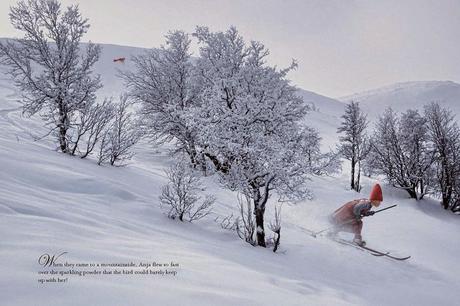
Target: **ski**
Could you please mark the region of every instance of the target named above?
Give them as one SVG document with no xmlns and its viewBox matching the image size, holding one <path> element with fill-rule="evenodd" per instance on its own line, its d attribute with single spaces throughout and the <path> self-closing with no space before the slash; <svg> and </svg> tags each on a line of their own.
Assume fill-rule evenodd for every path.
<svg viewBox="0 0 460 306">
<path fill-rule="evenodd" d="M 360 246 L 350 241 L 343 239 L 338 238 L 334 238 L 328 237 L 332 240 L 339 243 L 348 245 L 354 247 L 359 250 L 366 251 L 370 254 L 377 257 L 382 257 L 384 256 L 395 260 L 402 261 L 409 259 L 411 256 L 400 257 L 396 256 L 390 254 L 390 252 L 384 252 L 380 251 L 364 246 Z M 303 228 L 302 229 L 302 230 L 312 237 L 317 238 L 320 233 L 322 237 L 322 233 L 315 232 L 309 229 Z"/>
<path fill-rule="evenodd" d="M 338 243 L 350 246 L 362 251 L 365 251 L 370 254 L 377 257 L 384 256 L 389 254 L 389 252 L 385 253 L 380 252 L 378 251 L 367 249 L 365 249 L 361 247 L 356 244 L 346 240 L 340 239 L 331 239 Z"/>
<path fill-rule="evenodd" d="M 361 248 L 377 253 L 384 254 L 382 255 L 393 259 L 395 260 L 402 261 L 409 259 L 410 257 L 411 259 L 411 256 L 401 257 L 394 256 L 389 254 L 389 251 L 388 253 L 384 253 L 367 247 L 365 246 L 358 246 Z"/>
<path fill-rule="evenodd" d="M 349 241 L 342 239 L 332 239 L 337 242 L 355 247 L 355 248 L 364 250 L 368 251 L 371 255 L 378 256 L 384 256 L 395 260 L 402 261 L 409 259 L 411 256 L 400 257 L 396 256 L 390 254 L 390 252 L 384 252 L 373 249 L 366 246 L 361 246 Z"/>
</svg>

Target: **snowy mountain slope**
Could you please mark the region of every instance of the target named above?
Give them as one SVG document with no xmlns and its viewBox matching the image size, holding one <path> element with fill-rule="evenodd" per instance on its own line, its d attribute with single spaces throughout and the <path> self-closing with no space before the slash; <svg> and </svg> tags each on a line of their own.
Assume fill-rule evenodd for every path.
<svg viewBox="0 0 460 306">
<path fill-rule="evenodd" d="M 135 159 L 127 167 L 97 167 L 94 160 L 82 160 L 54 152 L 52 139 L 34 140 L 47 133 L 38 118 L 23 118 L 12 85 L 2 80 L 0 86 L 0 230 L 2 236 L 0 243 L 0 296 L 4 305 L 274 305 L 454 305 L 460 296 L 455 289 L 460 287 L 458 259 L 460 244 L 458 217 L 444 211 L 432 199 L 418 202 L 408 199 L 403 191 L 384 187 L 384 206 L 397 203 L 398 207 L 365 220 L 364 236 L 372 247 L 387 250 L 399 255 L 413 255 L 408 262 L 396 262 L 386 258 L 377 258 L 356 249 L 338 244 L 324 237 L 315 239 L 308 235 L 308 230 L 320 230 L 328 226 L 327 216 L 342 203 L 367 194 L 374 180 L 364 179 L 363 195 L 348 191 L 348 174 L 313 179 L 310 183 L 314 199 L 282 207 L 282 243 L 280 252 L 274 255 L 271 250 L 251 247 L 231 232 L 223 229 L 216 220 L 236 212 L 236 195 L 220 188 L 213 177 L 206 178 L 207 192 L 217 195 L 217 203 L 212 216 L 197 223 L 180 223 L 168 219 L 157 205 L 160 188 L 166 181 L 163 170 L 171 161 L 163 149 L 153 149 L 145 142 L 137 146 Z M 151 277 L 95 276 L 83 278 L 73 275 L 66 284 L 39 284 L 37 258 L 44 253 L 56 254 L 68 252 L 63 258 L 72 262 L 173 261 L 181 265 L 176 276 Z M 307 96 L 325 103 L 315 103 L 319 110 L 308 115 L 305 121 L 319 130 L 326 147 L 334 145 L 335 129 L 343 106 L 337 101 L 306 92 Z M 105 92 L 116 97 L 122 85 L 116 78 L 116 66 L 112 58 L 125 56 L 138 50 L 128 48 L 119 53 L 119 46 L 105 46 L 97 72 L 101 73 L 106 85 Z M 267 223 L 273 215 L 274 197 L 268 207 Z"/>
<path fill-rule="evenodd" d="M 144 53 L 148 49 L 135 47 L 107 44 L 99 44 L 102 48 L 99 60 L 94 66 L 94 73 L 101 75 L 101 78 L 103 87 L 98 92 L 98 97 L 101 99 L 112 96 L 115 98 L 125 90 L 123 82 L 119 77 L 118 70 L 131 69 L 134 67 L 130 57 Z M 0 64 L 0 79 L 3 84 L 10 84 L 11 82 L 5 74 L 6 68 Z M 125 57 L 125 62 L 114 62 L 113 60 Z M 86 44 L 82 43 L 81 49 L 84 50 Z M 4 42 L 6 38 L 0 38 L 0 42 Z"/>
<path fill-rule="evenodd" d="M 117 98 L 121 93 L 126 91 L 125 85 L 123 81 L 119 76 L 119 71 L 130 70 L 134 68 L 132 60 L 132 56 L 136 56 L 144 53 L 150 49 L 110 44 L 99 44 L 102 48 L 101 54 L 98 62 L 96 62 L 94 72 L 100 75 L 103 87 L 98 92 L 98 96 L 101 100 L 105 97 L 112 97 Z M 327 116 L 326 117 L 332 116 L 330 122 L 335 124 L 336 118 L 341 116 L 344 106 L 340 101 L 299 88 L 298 92 L 305 102 L 313 106 L 316 112 Z M 0 86 L 11 85 L 11 81 L 5 74 L 5 67 L 0 64 Z M 114 62 L 113 59 L 125 58 L 125 62 Z M 0 42 L 5 41 L 5 38 L 0 38 Z M 82 49 L 86 46 L 83 42 Z"/>
<path fill-rule="evenodd" d="M 114 45 L 102 44 L 102 51 L 100 61 L 95 64 L 95 72 L 101 75 L 104 86 L 100 91 L 100 95 L 108 97 L 111 96 L 117 98 L 119 94 L 126 90 L 123 81 L 118 76 L 120 70 L 128 70 L 133 68 L 133 64 L 130 58 L 134 55 L 138 55 L 146 51 L 146 49 Z M 333 143 L 337 140 L 336 131 L 340 120 L 339 120 L 344 108 L 344 104 L 337 100 L 308 91 L 303 89 L 299 89 L 298 94 L 303 98 L 306 103 L 312 105 L 313 109 L 306 117 L 305 122 L 308 125 L 317 127 L 324 140 L 323 145 L 324 150 L 329 149 L 326 144 Z M 113 58 L 126 57 L 124 64 L 118 63 L 114 63 Z"/>
<path fill-rule="evenodd" d="M 120 79 L 118 71 L 121 70 L 128 70 L 133 68 L 133 64 L 131 60 L 131 56 L 139 55 L 145 52 L 147 49 L 133 47 L 105 44 L 101 44 L 102 50 L 100 60 L 95 65 L 95 72 L 101 75 L 104 88 L 101 89 L 100 95 L 105 96 L 112 96 L 118 99 L 118 95 L 125 90 L 123 81 Z M 125 60 L 124 63 L 120 62 L 114 62 L 113 59 L 123 58 L 124 56 Z"/>
<path fill-rule="evenodd" d="M 142 54 L 147 49 L 115 45 L 101 44 L 102 50 L 100 61 L 95 64 L 95 72 L 101 75 L 104 86 L 99 93 L 101 97 L 107 97 L 112 96 L 117 98 L 119 94 L 126 90 L 123 81 L 118 76 L 120 70 L 128 70 L 133 68 L 133 64 L 131 60 L 131 56 Z M 337 138 L 335 133 L 338 125 L 339 118 L 343 112 L 344 104 L 334 99 L 323 96 L 300 88 L 298 92 L 305 102 L 313 106 L 314 110 L 306 118 L 306 124 L 318 127 L 319 131 L 323 136 L 326 143 L 331 143 L 335 142 Z M 124 63 L 113 62 L 113 58 L 125 57 L 126 59 Z"/>
<path fill-rule="evenodd" d="M 344 103 L 334 99 L 324 96 L 317 94 L 313 92 L 302 89 L 300 89 L 299 94 L 303 99 L 307 103 L 311 105 L 315 108 L 317 112 L 339 117 L 342 115 L 344 108 Z"/>
<path fill-rule="evenodd" d="M 131 56 L 140 54 L 146 51 L 146 49 L 112 45 L 102 44 L 101 60 L 95 66 L 95 72 L 101 75 L 104 86 L 100 91 L 101 96 L 112 96 L 117 98 L 120 93 L 126 90 L 123 82 L 118 76 L 120 70 L 128 70 L 133 68 L 133 64 L 131 60 Z M 306 124 L 317 127 L 319 132 L 323 137 L 326 143 L 333 143 L 337 140 L 336 131 L 340 117 L 343 111 L 344 105 L 342 102 L 303 89 L 299 89 L 298 94 L 303 98 L 305 102 L 313 106 L 314 110 L 307 115 L 305 120 Z M 112 59 L 124 56 L 126 59 L 124 64 L 118 63 L 114 63 Z M 329 148 L 323 145 L 326 151 Z"/>
<path fill-rule="evenodd" d="M 209 177 L 207 181 L 209 192 L 216 194 L 218 201 L 213 217 L 193 224 L 170 221 L 160 210 L 157 199 L 161 185 L 165 182 L 162 170 L 170 161 L 164 153 L 152 155 L 149 146 L 139 145 L 137 158 L 127 168 L 97 167 L 94 161 L 74 158 L 51 151 L 48 143 L 32 141 L 27 129 L 40 130 L 40 122 L 21 119 L 17 104 L 9 98 L 10 93 L 2 90 L 0 115 L 0 158 L 2 169 L 0 176 L 0 231 L 3 235 L 1 246 L 0 289 L 4 305 L 127 305 L 351 305 L 417 305 L 450 304 L 458 298 L 458 292 L 451 289 L 459 286 L 457 258 L 460 242 L 457 234 L 460 226 L 454 216 L 434 207 L 429 200 L 416 204 L 397 191 L 385 188 L 385 204 L 399 203 L 399 207 L 366 222 L 365 235 L 371 246 L 414 256 L 410 261 L 402 263 L 375 257 L 350 247 L 340 245 L 324 237 L 315 239 L 307 235 L 306 229 L 319 230 L 327 225 L 326 216 L 341 203 L 359 195 L 346 190 L 347 176 L 314 179 L 310 184 L 316 196 L 313 200 L 283 207 L 282 251 L 275 255 L 269 250 L 252 247 L 238 239 L 235 234 L 222 229 L 212 219 L 235 212 L 236 195 L 221 190 Z M 64 259 L 75 262 L 104 261 L 112 262 L 138 260 L 180 262 L 179 274 L 174 277 L 71 277 L 68 284 L 37 284 L 38 258 L 43 252 L 58 254 L 67 251 Z M 372 182 L 366 181 L 365 193 Z"/>
<path fill-rule="evenodd" d="M 398 112 L 402 112 L 410 108 L 423 110 L 423 105 L 432 102 L 439 102 L 442 106 L 451 109 L 459 118 L 460 114 L 460 84 L 449 81 L 419 81 L 417 82 L 412 82 L 398 83 L 388 86 L 344 97 L 339 98 L 340 101 L 345 102 L 352 100 L 360 102 L 364 110 L 372 117 L 376 117 L 383 112 L 385 108 L 389 106 Z"/>
<path fill-rule="evenodd" d="M 312 106 L 312 111 L 308 113 L 305 119 L 305 123 L 316 128 L 320 134 L 323 140 L 322 145 L 322 149 L 327 151 L 329 148 L 329 144 L 333 144 L 338 140 L 338 136 L 336 132 L 340 122 L 340 117 L 344 110 L 345 105 L 337 100 L 317 94 L 313 92 L 301 89 L 298 92 L 306 103 Z"/>
</svg>

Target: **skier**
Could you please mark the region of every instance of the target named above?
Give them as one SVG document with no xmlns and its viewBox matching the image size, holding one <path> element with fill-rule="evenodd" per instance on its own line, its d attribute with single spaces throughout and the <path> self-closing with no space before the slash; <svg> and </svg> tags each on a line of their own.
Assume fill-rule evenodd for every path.
<svg viewBox="0 0 460 306">
<path fill-rule="evenodd" d="M 361 232 L 363 227 L 362 216 L 372 216 L 375 212 L 370 210 L 373 207 L 378 207 L 383 200 L 382 190 L 379 184 L 375 184 L 372 189 L 370 194 L 369 199 L 358 199 L 350 201 L 339 208 L 332 214 L 331 219 L 332 223 L 336 225 L 332 233 L 334 235 L 341 231 L 344 231 L 354 233 L 354 237 L 353 242 L 360 246 L 364 246 L 365 242 L 362 238 Z"/>
</svg>

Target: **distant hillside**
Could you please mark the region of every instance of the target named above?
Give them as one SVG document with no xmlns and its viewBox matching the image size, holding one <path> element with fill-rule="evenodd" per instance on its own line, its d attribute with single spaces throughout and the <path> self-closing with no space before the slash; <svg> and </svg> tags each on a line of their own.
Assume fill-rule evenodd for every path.
<svg viewBox="0 0 460 306">
<path fill-rule="evenodd" d="M 410 108 L 417 109 L 423 109 L 423 105 L 435 101 L 439 102 L 441 105 L 450 109 L 456 114 L 458 121 L 460 118 L 460 84 L 450 81 L 420 81 L 414 82 L 397 83 L 392 85 L 339 98 L 343 102 L 348 102 L 352 100 L 360 102 L 365 110 L 371 117 L 375 117 L 382 113 L 390 105 L 395 111 L 404 111 Z"/>
<path fill-rule="evenodd" d="M 148 49 L 134 47 L 106 44 L 101 44 L 102 50 L 100 60 L 95 65 L 95 72 L 101 75 L 102 81 L 104 87 L 100 90 L 100 94 L 106 96 L 114 96 L 116 99 L 120 93 L 126 91 L 123 81 L 118 75 L 118 70 L 133 69 L 134 66 L 131 60 L 132 56 L 141 54 Z M 113 59 L 125 57 L 124 63 L 118 62 L 114 62 Z"/>
<path fill-rule="evenodd" d="M 94 66 L 96 73 L 101 75 L 102 82 L 104 87 L 98 91 L 98 96 L 102 99 L 106 96 L 112 96 L 116 97 L 125 90 L 122 80 L 118 76 L 118 69 L 129 69 L 133 67 L 131 59 L 132 55 L 139 55 L 148 49 L 134 47 L 106 44 L 99 44 L 102 48 L 100 59 Z M 0 80 L 4 83 L 10 83 L 9 76 L 5 75 L 5 67 L 0 64 Z M 124 63 L 118 62 L 114 62 L 113 59 L 125 57 Z M 0 38 L 0 43 L 6 40 L 5 38 Z M 83 49 L 85 44 L 83 44 Z"/>
<path fill-rule="evenodd" d="M 299 94 L 304 100 L 304 101 L 312 106 L 313 110 L 306 116 L 305 123 L 310 126 L 315 128 L 323 139 L 322 144 L 323 149 L 327 150 L 330 147 L 334 147 L 338 136 L 336 132 L 340 122 L 340 117 L 343 113 L 345 104 L 337 100 L 308 91 L 307 90 L 299 89 Z"/>
<path fill-rule="evenodd" d="M 415 82 L 396 83 L 392 85 L 335 99 L 324 96 L 299 88 L 298 92 L 305 102 L 313 106 L 313 111 L 306 116 L 305 123 L 317 129 L 323 138 L 323 147 L 333 146 L 337 139 L 336 130 L 340 122 L 340 116 L 343 114 L 345 103 L 354 100 L 360 102 L 371 120 L 383 112 L 386 107 L 390 106 L 397 111 L 404 111 L 409 108 L 423 109 L 423 105 L 432 101 L 437 101 L 444 106 L 450 108 L 460 119 L 460 84 L 449 81 L 419 81 Z M 123 80 L 119 78 L 118 70 L 126 70 L 133 69 L 132 56 L 141 54 L 148 49 L 142 48 L 108 44 L 100 44 L 102 48 L 100 59 L 95 65 L 95 72 L 101 75 L 103 87 L 98 93 L 100 99 L 111 96 L 117 98 L 119 94 L 126 91 Z M 0 66 L 0 79 L 4 85 L 10 83 L 7 76 L 3 74 L 4 68 Z M 113 60 L 121 57 L 125 58 L 124 64 Z M 0 41 L 5 40 L 0 37 Z"/>
<path fill-rule="evenodd" d="M 116 100 L 121 93 L 127 90 L 123 81 L 119 76 L 119 70 L 124 70 L 135 69 L 132 60 L 132 56 L 141 54 L 149 49 L 109 44 L 100 44 L 102 48 L 100 59 L 95 65 L 95 73 L 100 74 L 102 79 L 103 87 L 98 92 L 98 97 L 101 99 L 112 96 Z M 310 112 L 305 121 L 308 125 L 316 128 L 320 133 L 324 140 L 324 144 L 326 147 L 335 142 L 337 124 L 338 120 L 343 111 L 344 104 L 334 99 L 320 95 L 310 91 L 299 89 L 299 95 L 303 98 L 305 102 L 313 106 L 314 111 Z M 3 74 L 5 68 L 0 65 L 0 79 L 2 84 L 11 84 L 7 76 Z M 124 63 L 118 62 L 114 62 L 113 59 L 125 57 Z M 0 41 L 4 41 L 4 38 L 0 38 Z"/>
</svg>

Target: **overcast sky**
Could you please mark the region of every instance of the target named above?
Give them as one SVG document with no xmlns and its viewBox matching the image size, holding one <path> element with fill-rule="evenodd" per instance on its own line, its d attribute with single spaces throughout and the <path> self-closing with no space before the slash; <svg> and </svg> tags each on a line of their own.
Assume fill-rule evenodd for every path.
<svg viewBox="0 0 460 306">
<path fill-rule="evenodd" d="M 460 83 L 460 0 L 278 0 L 129 0 L 81 0 L 77 1 L 63 0 L 63 4 L 79 3 L 82 14 L 90 20 L 91 27 L 85 39 L 96 42 L 155 48 L 164 42 L 163 37 L 168 30 L 179 29 L 192 32 L 196 25 L 207 25 L 213 30 L 225 30 L 231 25 L 235 25 L 247 40 L 260 40 L 271 50 L 270 62 L 281 67 L 287 66 L 293 57 L 299 61 L 299 68 L 289 76 L 299 87 L 332 97 L 336 97 L 397 82 L 419 80 L 450 80 Z M 16 4 L 15 0 L 0 0 L 0 36 L 5 37 L 17 36 L 10 24 L 8 14 L 10 6 Z"/>
</svg>

